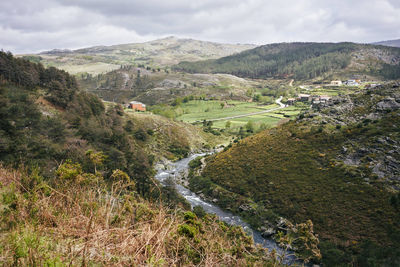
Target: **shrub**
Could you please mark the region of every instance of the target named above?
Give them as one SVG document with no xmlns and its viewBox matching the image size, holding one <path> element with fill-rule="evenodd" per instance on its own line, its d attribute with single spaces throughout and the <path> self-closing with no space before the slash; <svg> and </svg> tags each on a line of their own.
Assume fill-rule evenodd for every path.
<svg viewBox="0 0 400 267">
<path fill-rule="evenodd" d="M 139 129 L 134 133 L 134 137 L 138 140 L 145 141 L 147 140 L 147 135 L 145 131 L 141 128 Z"/>
<path fill-rule="evenodd" d="M 150 129 L 149 129 L 146 131 L 148 135 L 152 136 L 154 134 L 154 130 Z"/>
<path fill-rule="evenodd" d="M 81 174 L 82 174 L 82 169 L 80 164 L 78 163 L 72 163 L 72 161 L 68 160 L 60 166 L 57 170 L 56 173 L 59 178 L 63 180 L 65 180 L 76 181 Z"/>
<path fill-rule="evenodd" d="M 189 166 L 191 169 L 195 169 L 201 166 L 202 162 L 201 164 L 201 159 L 204 157 L 198 157 L 193 160 L 189 162 Z"/>
<path fill-rule="evenodd" d="M 196 215 L 192 212 L 188 211 L 184 213 L 184 220 L 187 221 L 191 221 L 196 219 Z"/>
<path fill-rule="evenodd" d="M 198 232 L 196 228 L 196 227 L 193 226 L 188 224 L 182 224 L 178 226 L 178 233 L 181 235 L 187 236 L 187 237 L 191 238 L 195 237 Z"/>
<path fill-rule="evenodd" d="M 203 208 L 204 207 L 199 206 L 195 206 L 194 208 L 193 206 L 193 211 L 196 215 L 197 217 L 201 218 L 205 217 L 207 213 L 205 211 Z"/>
</svg>

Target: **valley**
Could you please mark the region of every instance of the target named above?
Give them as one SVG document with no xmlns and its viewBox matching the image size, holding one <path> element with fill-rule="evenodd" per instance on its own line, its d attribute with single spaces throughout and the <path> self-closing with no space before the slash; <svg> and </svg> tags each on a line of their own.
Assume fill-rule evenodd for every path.
<svg viewBox="0 0 400 267">
<path fill-rule="evenodd" d="M 75 50 L 55 50 L 34 54 L 14 56 L 2 51 L 0 55 L 1 117 L 0 170 L 3 174 L 0 190 L 4 196 L 0 211 L 4 216 L 1 222 L 6 231 L 0 237 L 4 241 L 19 235 L 28 235 L 31 228 L 39 226 L 35 239 L 49 240 L 48 232 L 56 232 L 57 242 L 66 242 L 61 234 L 72 229 L 78 237 L 68 236 L 70 252 L 36 247 L 35 253 L 57 262 L 57 258 L 71 258 L 71 264 L 107 262 L 110 255 L 121 265 L 160 262 L 165 265 L 202 265 L 207 260 L 215 264 L 267 266 L 308 263 L 326 266 L 384 266 L 398 263 L 400 230 L 398 209 L 400 205 L 399 115 L 400 48 L 350 43 L 284 43 L 264 45 L 232 45 L 169 37 L 144 43 L 92 47 Z M 114 244 L 113 231 L 117 232 L 117 239 L 132 242 L 134 250 L 101 248 L 97 244 Z M 13 246 L 30 247 L 21 240 L 13 240 L 12 245 L 2 248 L 9 263 L 16 257 Z M 65 223 L 78 215 L 88 227 Z M 281 254 L 294 252 L 298 260 L 276 257 L 277 250 Z M 253 229 L 253 239 L 241 228 L 231 224 Z M 96 232 L 104 233 L 104 243 L 96 239 Z M 28 251 L 17 260 L 27 264 Z M 41 209 L 35 199 L 47 204 L 48 210 Z M 156 238 L 161 232 L 169 245 Z M 268 240 L 264 248 L 254 245 Z M 64 205 L 66 209 L 57 213 L 57 207 Z M 12 174 L 19 177 L 13 186 Z M 47 202 L 63 195 L 59 201 Z M 73 215 L 66 210 L 75 208 Z M 46 247 L 56 246 L 51 241 Z"/>
</svg>

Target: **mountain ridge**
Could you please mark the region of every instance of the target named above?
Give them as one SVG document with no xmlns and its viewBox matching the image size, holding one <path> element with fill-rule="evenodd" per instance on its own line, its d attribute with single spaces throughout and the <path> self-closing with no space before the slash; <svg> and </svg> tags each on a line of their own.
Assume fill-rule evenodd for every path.
<svg viewBox="0 0 400 267">
<path fill-rule="evenodd" d="M 56 48 L 49 50 L 45 50 L 38 53 L 36 54 L 46 54 L 63 53 L 67 53 L 79 51 L 89 50 L 97 48 L 109 48 L 123 46 L 128 46 L 142 44 L 155 44 L 164 41 L 186 42 L 191 41 L 218 45 L 222 45 L 245 46 L 255 47 L 259 46 L 254 44 L 248 43 L 223 43 L 211 41 L 205 41 L 192 38 L 180 38 L 173 36 L 167 36 L 169 37 L 160 38 L 148 41 L 142 42 L 133 42 L 117 44 L 107 45 L 97 45 L 79 48 L 74 49 L 62 48 Z"/>
<path fill-rule="evenodd" d="M 376 45 L 380 45 L 394 47 L 400 47 L 400 39 L 395 39 L 391 40 L 388 40 L 376 42 L 372 43 L 372 44 Z"/>
<path fill-rule="evenodd" d="M 225 44 L 213 42 L 190 39 L 182 39 L 174 37 L 168 37 L 141 43 L 135 43 L 119 44 L 107 46 L 95 46 L 73 50 L 65 49 L 55 49 L 48 51 L 44 51 L 38 54 L 28 54 L 19 56 L 35 62 L 40 62 L 46 66 L 53 66 L 67 71 L 71 74 L 84 73 L 96 74 L 108 72 L 117 69 L 122 65 L 145 65 L 154 68 L 165 68 L 177 64 L 182 61 L 194 61 L 217 58 L 238 53 L 242 51 L 256 47 L 256 45 L 246 44 Z"/>
<path fill-rule="evenodd" d="M 345 75 L 349 73 L 376 76 L 382 76 L 385 78 L 397 78 L 400 74 L 399 67 L 400 69 L 400 49 L 396 48 L 365 44 L 359 44 L 347 42 L 335 43 L 296 42 L 292 43 L 277 43 L 260 46 L 240 53 L 217 59 L 212 59 L 204 61 L 190 62 L 182 62 L 172 68 L 178 71 L 183 71 L 193 73 L 226 73 L 236 75 L 241 77 L 258 78 L 291 77 L 298 80 L 315 79 L 313 78 L 324 77 L 329 78 L 329 75 L 336 74 Z"/>
</svg>

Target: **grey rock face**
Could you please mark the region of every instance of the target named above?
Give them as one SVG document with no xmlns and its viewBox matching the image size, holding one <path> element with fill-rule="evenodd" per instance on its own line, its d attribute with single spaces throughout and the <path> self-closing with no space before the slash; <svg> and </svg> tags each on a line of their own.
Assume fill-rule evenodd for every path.
<svg viewBox="0 0 400 267">
<path fill-rule="evenodd" d="M 396 101 L 394 98 L 388 97 L 377 103 L 377 110 L 380 111 L 388 111 L 400 109 L 400 103 L 396 102 Z"/>
<path fill-rule="evenodd" d="M 184 83 L 180 81 L 176 80 L 164 79 L 166 80 L 164 80 L 157 85 L 164 88 L 182 88 L 184 87 Z"/>
</svg>

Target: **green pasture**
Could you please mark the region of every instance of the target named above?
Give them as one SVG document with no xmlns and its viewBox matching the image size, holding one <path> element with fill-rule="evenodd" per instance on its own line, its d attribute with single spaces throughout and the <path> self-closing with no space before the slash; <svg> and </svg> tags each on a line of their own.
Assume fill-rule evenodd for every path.
<svg viewBox="0 0 400 267">
<path fill-rule="evenodd" d="M 178 120 L 182 120 L 189 123 L 206 120 L 222 118 L 256 112 L 277 107 L 279 106 L 275 104 L 269 105 L 259 105 L 258 103 L 254 103 L 235 101 L 227 101 L 229 107 L 223 107 L 220 105 L 226 103 L 223 101 L 211 100 L 213 101 L 194 100 L 186 103 L 182 103 L 181 107 L 183 111 L 183 114 L 177 117 Z"/>
<path fill-rule="evenodd" d="M 228 107 L 222 108 L 221 102 L 223 105 L 225 101 L 212 101 L 194 100 L 186 103 L 182 103 L 181 107 L 184 113 L 175 119 L 190 123 L 206 120 L 217 119 L 258 112 L 278 107 L 276 104 L 268 105 L 260 105 L 259 103 L 251 102 L 227 101 Z M 231 129 L 243 126 L 250 121 L 254 123 L 254 125 L 259 126 L 263 124 L 268 128 L 275 126 L 282 119 L 294 117 L 302 110 L 291 105 L 290 107 L 261 114 L 252 115 L 244 117 L 219 120 L 217 121 L 213 121 L 213 127 L 218 128 L 225 128 L 227 121 L 231 121 Z"/>
</svg>

